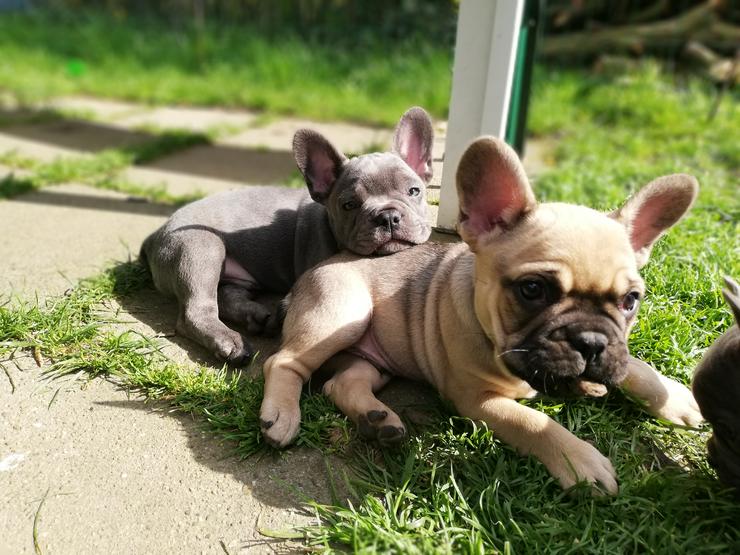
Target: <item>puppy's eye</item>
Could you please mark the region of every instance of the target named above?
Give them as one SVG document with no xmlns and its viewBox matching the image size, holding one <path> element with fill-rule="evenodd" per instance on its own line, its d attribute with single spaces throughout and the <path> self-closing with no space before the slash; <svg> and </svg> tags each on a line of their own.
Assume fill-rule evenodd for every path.
<svg viewBox="0 0 740 555">
<path fill-rule="evenodd" d="M 342 204 L 342 208 L 346 211 L 350 211 L 355 209 L 359 207 L 359 202 L 357 201 L 351 200 L 353 201 L 348 201 Z"/>
<path fill-rule="evenodd" d="M 534 301 L 543 300 L 546 295 L 546 288 L 545 284 L 542 280 L 532 279 L 526 279 L 518 283 L 518 290 L 520 297 L 526 301 Z"/>
<path fill-rule="evenodd" d="M 629 317 L 633 315 L 636 311 L 639 305 L 640 296 L 639 292 L 634 291 L 629 293 L 619 302 L 618 307 L 625 317 Z"/>
<path fill-rule="evenodd" d="M 411 196 L 414 197 L 419 196 L 421 192 L 420 188 L 416 187 L 411 187 L 408 192 L 410 197 Z"/>
</svg>

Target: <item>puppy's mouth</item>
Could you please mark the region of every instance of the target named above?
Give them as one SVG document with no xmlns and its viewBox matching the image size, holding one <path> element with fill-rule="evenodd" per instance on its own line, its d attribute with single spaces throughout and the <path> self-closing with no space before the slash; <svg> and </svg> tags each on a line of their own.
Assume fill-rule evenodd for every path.
<svg viewBox="0 0 740 555">
<path fill-rule="evenodd" d="M 383 255 L 392 254 L 408 248 L 415 245 L 413 242 L 400 239 L 392 238 L 387 241 L 376 248 L 373 254 L 378 255 Z"/>
<path fill-rule="evenodd" d="M 565 341 L 552 341 L 548 338 L 537 338 L 536 340 L 523 342 L 514 348 L 503 352 L 500 356 L 507 368 L 515 375 L 543 394 L 557 396 L 583 395 L 597 397 L 604 395 L 608 386 L 618 385 L 626 376 L 628 350 L 623 342 L 610 342 L 599 355 L 581 353 Z"/>
</svg>

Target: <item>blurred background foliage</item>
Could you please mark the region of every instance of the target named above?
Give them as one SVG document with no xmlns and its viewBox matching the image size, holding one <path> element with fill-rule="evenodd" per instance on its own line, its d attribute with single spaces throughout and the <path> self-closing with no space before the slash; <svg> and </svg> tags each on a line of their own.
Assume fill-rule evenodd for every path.
<svg viewBox="0 0 740 555">
<path fill-rule="evenodd" d="M 460 0 L 0 0 L 0 89 L 25 102 L 65 94 L 87 94 L 149 102 L 232 106 L 325 119 L 344 119 L 390 126 L 411 103 L 425 106 L 435 117 L 447 117 L 457 16 Z M 688 68 L 724 91 L 736 86 L 740 72 L 740 3 L 727 0 L 549 0 L 544 5 L 543 37 L 538 46 L 538 60 L 547 67 L 578 66 L 593 74 L 618 74 L 634 70 L 644 56 L 658 57 L 671 70 Z"/>
<path fill-rule="evenodd" d="M 380 37 L 399 39 L 421 36 L 428 40 L 451 45 L 454 41 L 456 17 L 461 0 L 1 0 L 0 5 L 52 10 L 61 13 L 95 10 L 105 12 L 118 19 L 152 17 L 174 24 L 197 27 L 208 21 L 253 26 L 265 33 L 278 34 L 292 32 L 306 39 L 328 40 L 361 45 L 369 39 L 375 40 Z M 578 31 L 598 32 L 608 27 L 622 26 L 626 29 L 635 26 L 675 20 L 697 8 L 705 8 L 726 23 L 740 23 L 740 3 L 728 0 L 549 0 L 545 4 L 545 25 L 548 35 L 563 34 Z M 723 47 L 737 48 L 736 36 L 726 27 Z M 689 36 L 698 22 L 691 20 L 684 31 Z"/>
</svg>

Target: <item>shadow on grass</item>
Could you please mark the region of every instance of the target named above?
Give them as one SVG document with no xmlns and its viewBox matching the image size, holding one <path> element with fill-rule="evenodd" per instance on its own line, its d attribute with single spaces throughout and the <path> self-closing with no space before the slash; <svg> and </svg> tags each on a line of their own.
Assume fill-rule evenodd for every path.
<svg viewBox="0 0 740 555">
<path fill-rule="evenodd" d="M 0 180 L 0 199 L 14 197 L 37 189 L 37 186 L 32 179 L 26 178 L 20 178 L 11 173 Z"/>
</svg>

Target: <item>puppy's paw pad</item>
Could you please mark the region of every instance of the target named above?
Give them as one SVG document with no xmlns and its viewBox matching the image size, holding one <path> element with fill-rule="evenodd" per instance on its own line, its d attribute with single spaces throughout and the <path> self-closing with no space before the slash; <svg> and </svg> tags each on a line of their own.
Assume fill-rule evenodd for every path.
<svg viewBox="0 0 740 555">
<path fill-rule="evenodd" d="M 371 439 L 375 439 L 383 446 L 389 446 L 397 444 L 403 441 L 406 436 L 406 431 L 404 426 L 397 415 L 391 411 L 383 410 L 370 410 L 358 417 L 358 428 L 361 435 L 366 438 Z"/>
<path fill-rule="evenodd" d="M 378 431 L 377 438 L 378 441 L 381 445 L 386 446 L 396 445 L 402 442 L 406 436 L 406 431 L 404 427 L 388 426 L 384 426 Z"/>
<path fill-rule="evenodd" d="M 264 420 L 260 417 L 260 427 L 262 430 L 266 430 L 270 428 L 274 424 L 274 420 Z"/>
<path fill-rule="evenodd" d="M 388 415 L 387 411 L 383 410 L 371 410 L 366 413 L 367 419 L 370 423 L 375 423 L 379 422 L 387 417 Z"/>
</svg>

